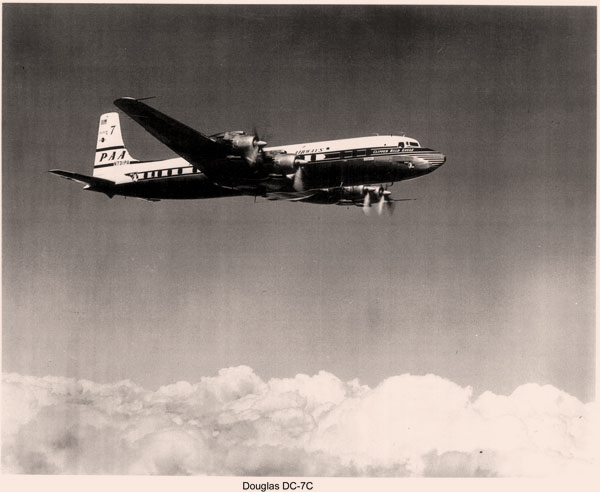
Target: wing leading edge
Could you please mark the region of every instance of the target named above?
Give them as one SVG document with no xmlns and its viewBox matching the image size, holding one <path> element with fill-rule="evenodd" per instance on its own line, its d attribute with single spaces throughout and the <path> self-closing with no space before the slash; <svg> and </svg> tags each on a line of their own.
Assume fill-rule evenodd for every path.
<svg viewBox="0 0 600 492">
<path fill-rule="evenodd" d="M 153 136 L 208 176 L 212 175 L 210 161 L 222 157 L 222 147 L 207 136 L 170 117 L 159 111 L 133 98 L 124 97 L 114 101 L 115 105 L 129 116 Z"/>
</svg>

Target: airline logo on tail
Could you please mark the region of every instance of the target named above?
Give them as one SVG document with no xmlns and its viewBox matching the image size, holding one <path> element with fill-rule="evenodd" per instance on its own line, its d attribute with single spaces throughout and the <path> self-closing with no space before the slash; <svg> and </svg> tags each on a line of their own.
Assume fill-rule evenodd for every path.
<svg viewBox="0 0 600 492">
<path fill-rule="evenodd" d="M 99 165 L 105 163 L 109 163 L 112 165 L 121 165 L 130 164 L 130 160 L 126 159 L 127 155 L 127 150 L 122 150 L 119 154 L 116 150 L 111 153 L 107 152 L 101 152 L 96 165 Z"/>
<path fill-rule="evenodd" d="M 126 165 L 131 163 L 133 159 L 125 147 L 122 137 L 119 117 L 118 113 L 114 112 L 101 115 L 100 119 L 94 166 L 96 168 L 110 166 Z"/>
</svg>

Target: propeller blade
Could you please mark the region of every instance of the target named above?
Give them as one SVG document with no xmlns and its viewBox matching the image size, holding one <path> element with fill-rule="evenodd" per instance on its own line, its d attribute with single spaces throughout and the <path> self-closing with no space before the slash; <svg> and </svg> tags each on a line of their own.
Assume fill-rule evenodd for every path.
<svg viewBox="0 0 600 492">
<path fill-rule="evenodd" d="M 267 146 L 267 142 L 262 140 L 259 135 L 257 130 L 255 126 L 253 129 L 254 141 L 254 145 L 261 149 L 266 146 Z"/>
<path fill-rule="evenodd" d="M 367 192 L 364 198 L 363 205 L 363 211 L 365 214 L 366 215 L 370 215 L 371 201 L 370 193 L 368 192 Z"/>
<path fill-rule="evenodd" d="M 387 201 L 388 209 L 390 216 L 392 216 L 394 212 L 396 205 L 395 201 L 391 200 L 389 201 Z"/>
<path fill-rule="evenodd" d="M 293 186 L 294 190 L 299 192 L 301 191 L 305 191 L 304 186 L 304 185 L 303 169 L 301 165 L 297 170 L 294 176 L 293 182 Z"/>
<path fill-rule="evenodd" d="M 377 210 L 378 215 L 381 216 L 383 212 L 386 200 L 385 199 L 385 195 L 382 194 L 382 195 L 378 203 Z"/>
</svg>

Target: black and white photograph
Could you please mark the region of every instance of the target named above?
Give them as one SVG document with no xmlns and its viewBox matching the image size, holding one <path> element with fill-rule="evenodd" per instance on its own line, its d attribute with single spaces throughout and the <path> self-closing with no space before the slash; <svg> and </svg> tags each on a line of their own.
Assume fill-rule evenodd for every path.
<svg viewBox="0 0 600 492">
<path fill-rule="evenodd" d="M 233 490 L 325 491 L 332 478 L 535 478 L 556 480 L 593 475 L 597 448 L 596 361 L 596 287 L 597 7 L 589 2 L 575 5 L 2 3 L 2 385 L 1 466 L 2 476 L 233 477 Z"/>
</svg>

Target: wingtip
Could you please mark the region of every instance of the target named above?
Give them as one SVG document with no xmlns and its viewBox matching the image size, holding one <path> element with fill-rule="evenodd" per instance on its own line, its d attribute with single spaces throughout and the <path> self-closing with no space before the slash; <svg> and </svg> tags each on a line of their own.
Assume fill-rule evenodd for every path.
<svg viewBox="0 0 600 492">
<path fill-rule="evenodd" d="M 132 97 L 124 96 L 126 97 L 121 97 L 113 101 L 113 102 L 116 106 L 120 106 L 118 105 L 129 101 L 136 101 L 136 99 Z"/>
<path fill-rule="evenodd" d="M 147 97 L 141 98 L 137 98 L 126 96 L 114 100 L 113 104 L 121 109 L 125 107 L 134 105 L 143 106 L 143 103 L 140 102 L 143 101 L 156 98 L 156 96 Z"/>
</svg>

